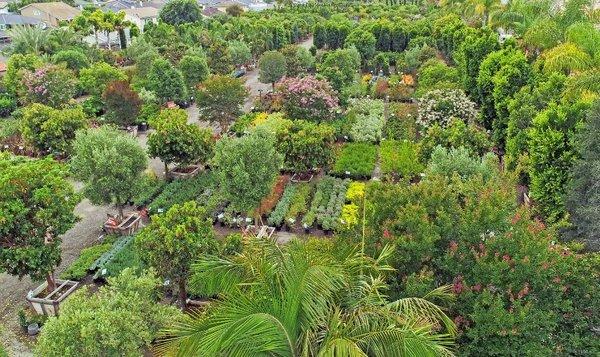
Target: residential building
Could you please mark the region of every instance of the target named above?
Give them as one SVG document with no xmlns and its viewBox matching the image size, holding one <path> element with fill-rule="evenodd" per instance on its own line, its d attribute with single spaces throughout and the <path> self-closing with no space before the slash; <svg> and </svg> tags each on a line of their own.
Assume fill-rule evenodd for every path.
<svg viewBox="0 0 600 357">
<path fill-rule="evenodd" d="M 27 5 L 20 9 L 21 15 L 38 19 L 50 26 L 57 27 L 64 21 L 70 21 L 82 12 L 80 9 L 68 5 L 62 2 L 50 2 L 46 3 L 34 3 Z"/>
<path fill-rule="evenodd" d="M 10 37 L 6 31 L 15 26 L 35 26 L 43 28 L 47 27 L 45 23 L 38 19 L 30 17 L 20 15 L 16 14 L 10 14 L 0 13 L 0 42 L 10 42 Z"/>
<path fill-rule="evenodd" d="M 125 19 L 133 23 L 143 32 L 145 25 L 149 23 L 158 23 L 159 9 L 152 7 L 140 7 L 138 8 L 124 9 L 125 14 Z"/>
</svg>

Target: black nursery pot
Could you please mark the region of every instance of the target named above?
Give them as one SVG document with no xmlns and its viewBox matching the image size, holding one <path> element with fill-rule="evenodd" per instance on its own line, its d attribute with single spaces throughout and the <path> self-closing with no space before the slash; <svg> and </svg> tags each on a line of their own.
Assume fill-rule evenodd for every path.
<svg viewBox="0 0 600 357">
<path fill-rule="evenodd" d="M 142 123 L 138 124 L 138 131 L 144 132 L 147 131 L 148 127 L 148 124 L 144 122 L 145 123 Z"/>
<path fill-rule="evenodd" d="M 304 230 L 305 234 L 309 234 L 310 232 L 310 228 L 308 227 L 306 228 L 304 228 Z"/>
</svg>

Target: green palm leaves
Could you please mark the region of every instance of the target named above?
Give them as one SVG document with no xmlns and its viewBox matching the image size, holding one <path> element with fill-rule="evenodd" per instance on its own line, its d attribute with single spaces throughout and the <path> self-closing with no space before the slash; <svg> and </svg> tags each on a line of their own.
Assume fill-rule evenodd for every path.
<svg viewBox="0 0 600 357">
<path fill-rule="evenodd" d="M 431 299 L 438 301 L 449 298 L 446 288 L 440 288 L 424 298 L 410 298 L 389 302 L 383 292 L 386 287 L 382 277 L 391 268 L 384 263 L 393 250 L 387 247 L 378 258 L 372 258 L 348 249 L 346 253 L 333 252 L 331 243 L 322 241 L 292 242 L 283 249 L 274 243 L 251 239 L 245 243 L 244 253 L 229 259 L 206 257 L 194 265 L 195 274 L 192 283 L 194 287 L 208 295 L 219 292 L 220 299 L 211 303 L 208 309 L 167 330 L 157 351 L 164 355 L 290 356 L 425 356 L 452 355 L 451 348 L 455 331 L 454 324 Z"/>
</svg>

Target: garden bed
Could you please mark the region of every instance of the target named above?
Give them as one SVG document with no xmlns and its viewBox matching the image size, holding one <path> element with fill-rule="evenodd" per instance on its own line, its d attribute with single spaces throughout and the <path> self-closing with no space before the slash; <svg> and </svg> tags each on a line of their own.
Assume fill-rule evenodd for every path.
<svg viewBox="0 0 600 357">
<path fill-rule="evenodd" d="M 114 224 L 116 223 L 115 218 L 111 217 L 108 218 L 104 225 L 104 231 L 108 234 L 131 235 L 135 233 L 139 229 L 141 221 L 141 216 L 137 212 L 133 212 L 125 216 L 125 217 L 121 222 L 116 225 Z"/>
<path fill-rule="evenodd" d="M 364 179 L 370 179 L 375 168 L 377 159 L 377 146 L 366 143 L 345 143 L 342 147 L 338 154 L 337 158 L 331 173 L 336 176 L 345 178 Z"/>
<path fill-rule="evenodd" d="M 168 172 L 168 178 L 173 180 L 180 179 L 188 179 L 197 176 L 201 170 L 201 166 L 197 165 L 190 165 L 188 166 L 183 166 L 177 167 L 172 170 Z"/>
</svg>

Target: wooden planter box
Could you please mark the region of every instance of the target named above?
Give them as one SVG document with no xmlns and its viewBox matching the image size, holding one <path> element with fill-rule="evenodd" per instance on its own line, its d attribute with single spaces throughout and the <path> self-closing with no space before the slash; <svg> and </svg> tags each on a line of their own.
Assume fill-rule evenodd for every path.
<svg viewBox="0 0 600 357">
<path fill-rule="evenodd" d="M 314 175 L 309 173 L 299 174 L 300 173 L 296 173 L 292 175 L 291 180 L 292 182 L 297 183 L 307 183 L 311 181 L 313 179 Z"/>
<path fill-rule="evenodd" d="M 47 282 L 45 282 L 32 291 L 30 291 L 26 298 L 36 312 L 37 314 L 49 316 L 58 316 L 60 303 L 65 299 L 78 287 L 79 283 L 74 281 L 56 279 L 57 287 L 54 291 L 46 294 Z"/>
<path fill-rule="evenodd" d="M 121 223 L 117 226 L 112 225 L 108 224 L 108 220 L 104 225 L 104 229 L 107 234 L 132 235 L 139 229 L 141 220 L 141 216 L 137 213 L 131 213 L 125 217 Z"/>
<path fill-rule="evenodd" d="M 201 168 L 199 165 L 188 165 L 190 166 L 178 167 L 177 167 L 169 172 L 168 174 L 168 178 L 171 179 L 186 179 L 191 178 L 195 176 L 200 172 Z"/>
<path fill-rule="evenodd" d="M 260 226 L 259 226 L 257 230 L 254 225 L 250 225 L 243 231 L 247 234 L 252 233 L 256 235 L 256 238 L 260 238 L 258 239 L 264 238 L 268 239 L 271 238 L 275 231 L 275 228 L 264 225 Z"/>
</svg>

